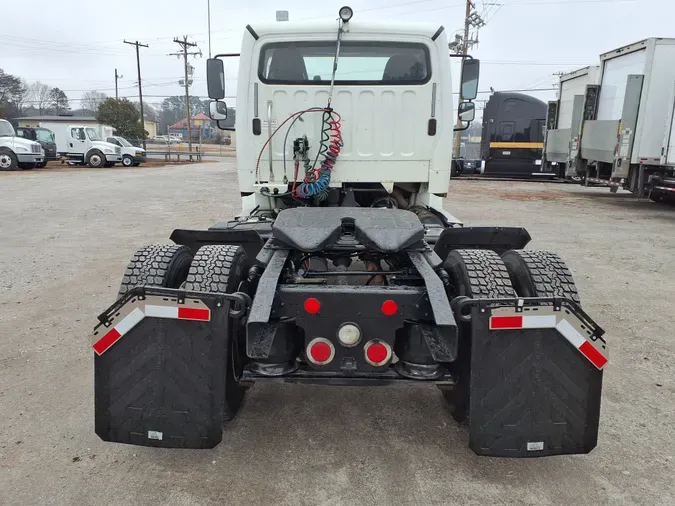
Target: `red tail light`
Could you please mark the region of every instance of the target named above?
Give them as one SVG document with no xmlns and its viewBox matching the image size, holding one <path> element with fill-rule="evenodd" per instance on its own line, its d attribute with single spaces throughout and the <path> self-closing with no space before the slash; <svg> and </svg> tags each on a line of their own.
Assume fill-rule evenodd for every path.
<svg viewBox="0 0 675 506">
<path fill-rule="evenodd" d="M 386 364 L 391 360 L 392 354 L 391 347 L 386 342 L 379 340 L 370 340 L 364 347 L 366 360 L 370 365 L 377 366 L 381 366 Z"/>
<path fill-rule="evenodd" d="M 319 300 L 315 298 L 309 298 L 305 300 L 304 304 L 304 308 L 307 313 L 312 315 L 316 314 L 320 311 L 321 305 Z"/>
<path fill-rule="evenodd" d="M 335 350 L 333 344 L 325 338 L 320 338 L 320 337 L 312 340 L 307 347 L 306 354 L 309 361 L 317 365 L 323 365 L 332 361 L 335 354 Z"/>
<path fill-rule="evenodd" d="M 386 316 L 391 316 L 395 315 L 398 311 L 398 306 L 396 302 L 392 300 L 385 300 L 382 305 L 381 308 L 382 313 Z"/>
</svg>

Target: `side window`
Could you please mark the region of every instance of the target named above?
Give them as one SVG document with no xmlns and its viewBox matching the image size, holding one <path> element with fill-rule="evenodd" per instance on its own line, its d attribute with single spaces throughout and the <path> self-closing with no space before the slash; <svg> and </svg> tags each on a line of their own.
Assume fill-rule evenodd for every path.
<svg viewBox="0 0 675 506">
<path fill-rule="evenodd" d="M 71 128 L 71 137 L 77 140 L 85 140 L 84 128 Z"/>
<path fill-rule="evenodd" d="M 513 136 L 515 131 L 515 122 L 510 121 L 506 122 L 500 122 L 500 141 L 504 142 L 508 142 L 513 140 Z"/>
<path fill-rule="evenodd" d="M 120 146 L 120 143 L 113 137 L 108 137 L 106 141 L 115 145 Z"/>
<path fill-rule="evenodd" d="M 20 129 L 16 131 L 16 135 L 20 137 L 26 137 L 24 131 Z"/>
</svg>

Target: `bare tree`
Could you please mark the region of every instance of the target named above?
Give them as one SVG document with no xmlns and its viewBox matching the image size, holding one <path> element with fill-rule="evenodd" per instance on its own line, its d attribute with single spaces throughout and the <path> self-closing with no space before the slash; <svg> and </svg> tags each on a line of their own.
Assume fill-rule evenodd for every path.
<svg viewBox="0 0 675 506">
<path fill-rule="evenodd" d="M 91 90 L 93 91 L 86 92 L 82 95 L 81 104 L 82 109 L 92 110 L 95 114 L 98 110 L 101 103 L 108 97 L 103 93 L 99 92 L 95 90 Z"/>
<path fill-rule="evenodd" d="M 50 87 L 38 81 L 37 81 L 29 86 L 29 98 L 33 105 L 33 106 L 37 108 L 40 115 L 42 115 L 47 112 L 50 102 Z"/>
</svg>

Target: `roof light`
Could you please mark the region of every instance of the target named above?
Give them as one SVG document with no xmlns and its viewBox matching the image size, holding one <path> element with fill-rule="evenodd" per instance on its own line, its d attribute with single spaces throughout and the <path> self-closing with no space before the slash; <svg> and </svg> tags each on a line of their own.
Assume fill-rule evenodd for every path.
<svg viewBox="0 0 675 506">
<path fill-rule="evenodd" d="M 348 6 L 345 6 L 339 9 L 339 16 L 341 20 L 345 23 L 346 23 L 352 18 L 353 14 L 353 10 Z"/>
</svg>

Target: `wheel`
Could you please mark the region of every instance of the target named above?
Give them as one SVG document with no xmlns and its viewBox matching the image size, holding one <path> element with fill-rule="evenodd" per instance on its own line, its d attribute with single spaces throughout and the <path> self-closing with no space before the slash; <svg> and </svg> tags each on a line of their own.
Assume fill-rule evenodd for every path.
<svg viewBox="0 0 675 506">
<path fill-rule="evenodd" d="M 114 166 L 114 162 L 105 162 L 104 165 L 105 168 L 110 168 Z"/>
<path fill-rule="evenodd" d="M 509 250 L 503 254 L 502 258 L 510 276 L 513 285 L 518 295 L 522 297 L 566 297 L 580 304 L 579 294 L 572 275 L 565 262 L 555 253 L 547 251 L 525 250 Z"/>
<path fill-rule="evenodd" d="M 93 150 L 87 157 L 86 163 L 89 167 L 94 168 L 100 168 L 104 166 L 106 162 L 105 156 L 101 152 L 97 150 Z"/>
<path fill-rule="evenodd" d="M 124 155 L 123 158 L 122 162 L 123 166 L 128 167 L 130 167 L 134 165 L 134 160 L 131 156 L 127 155 Z"/>
<path fill-rule="evenodd" d="M 43 169 L 41 168 L 45 168 L 48 162 L 46 161 L 43 162 L 38 165 L 38 168 Z"/>
<path fill-rule="evenodd" d="M 201 247 L 195 256 L 189 271 L 185 285 L 185 290 L 225 293 L 230 293 L 238 291 L 247 291 L 247 278 L 249 266 L 244 249 L 240 246 L 222 245 L 207 245 Z M 231 420 L 237 413 L 243 400 L 246 388 L 239 384 L 247 358 L 245 353 L 246 335 L 245 325 L 241 319 L 229 318 L 228 325 L 228 353 L 225 384 L 224 420 Z"/>
<path fill-rule="evenodd" d="M 0 170 L 5 171 L 13 171 L 18 170 L 18 160 L 15 154 L 11 151 L 7 149 L 0 149 Z"/>
<path fill-rule="evenodd" d="M 180 288 L 185 281 L 193 258 L 191 251 L 187 246 L 171 245 L 150 245 L 139 249 L 132 257 L 124 273 L 118 294 L 118 298 L 133 288 L 140 286 L 153 286 L 169 288 Z"/>
<path fill-rule="evenodd" d="M 141 165 L 141 162 L 136 162 L 132 165 L 136 166 L 136 167 Z"/>
<path fill-rule="evenodd" d="M 490 250 L 469 249 L 463 250 L 451 250 L 444 263 L 444 268 L 450 277 L 450 286 L 448 295 L 450 299 L 459 296 L 465 296 L 473 298 L 498 298 L 515 297 L 516 293 L 512 285 L 507 269 L 499 255 Z M 469 323 L 461 323 L 460 328 L 460 338 L 457 361 L 455 363 L 455 372 L 457 376 L 457 384 L 453 387 L 445 387 L 441 390 L 454 419 L 459 422 L 463 422 L 467 416 L 469 401 L 470 360 L 471 356 L 470 342 L 471 328 Z"/>
<path fill-rule="evenodd" d="M 21 169 L 26 170 L 31 170 L 37 167 L 40 164 L 30 163 L 26 163 L 28 164 L 24 164 L 20 165 Z"/>
</svg>

